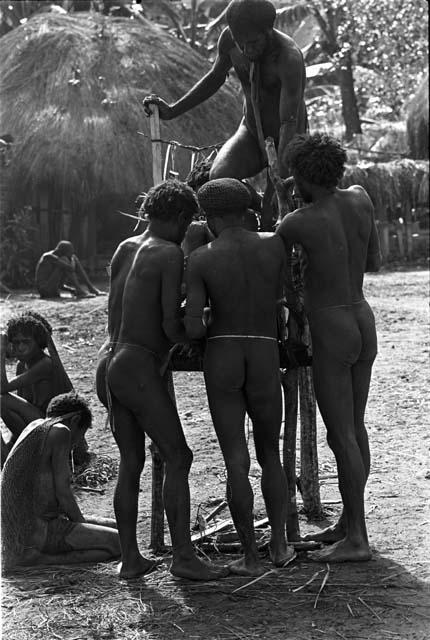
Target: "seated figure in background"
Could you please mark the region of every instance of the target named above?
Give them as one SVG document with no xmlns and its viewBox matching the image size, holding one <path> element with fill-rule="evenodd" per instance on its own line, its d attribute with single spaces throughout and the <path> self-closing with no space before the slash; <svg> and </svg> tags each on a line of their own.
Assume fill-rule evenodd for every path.
<svg viewBox="0 0 430 640">
<path fill-rule="evenodd" d="M 1 485 L 1 502 L 2 558 L 4 569 L 9 570 L 21 565 L 66 564 L 86 562 L 98 562 L 118 557 L 120 553 L 119 537 L 112 520 L 103 519 L 103 527 L 94 520 L 85 520 L 71 489 L 69 461 L 72 448 L 91 425 L 91 412 L 83 399 L 73 392 L 57 396 L 49 403 L 45 418 L 35 420 L 24 429 L 11 451 L 3 469 Z"/>
<path fill-rule="evenodd" d="M 79 259 L 75 254 L 73 244 L 68 241 L 60 241 L 57 245 L 55 249 L 44 253 L 39 260 L 36 269 L 35 278 L 36 286 L 41 298 L 55 298 L 60 297 L 60 291 L 63 290 L 71 292 L 79 298 L 99 296 L 106 293 L 97 289 L 91 282 Z"/>
</svg>

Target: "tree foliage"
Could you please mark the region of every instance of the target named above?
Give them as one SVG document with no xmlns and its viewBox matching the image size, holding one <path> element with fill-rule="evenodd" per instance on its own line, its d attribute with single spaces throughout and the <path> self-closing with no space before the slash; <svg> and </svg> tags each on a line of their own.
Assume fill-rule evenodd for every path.
<svg viewBox="0 0 430 640">
<path fill-rule="evenodd" d="M 321 59 L 330 59 L 337 65 L 342 63 L 346 53 L 350 52 L 362 108 L 377 102 L 395 117 L 399 116 L 403 107 L 409 96 L 415 92 L 425 69 L 428 52 L 428 5 L 426 0 L 310 0 L 306 3 L 320 25 L 319 52 Z M 357 71 L 358 67 L 372 71 L 362 77 Z"/>
</svg>

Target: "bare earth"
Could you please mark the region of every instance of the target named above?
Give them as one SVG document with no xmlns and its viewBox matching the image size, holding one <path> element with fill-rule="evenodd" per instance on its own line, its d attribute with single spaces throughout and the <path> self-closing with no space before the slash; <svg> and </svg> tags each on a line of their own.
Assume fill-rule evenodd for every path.
<svg viewBox="0 0 430 640">
<path fill-rule="evenodd" d="M 376 313 L 380 345 L 369 399 L 367 419 L 372 455 L 372 466 L 367 490 L 366 507 L 373 559 L 368 563 L 329 566 L 312 564 L 304 555 L 284 569 L 273 571 L 267 557 L 267 576 L 239 591 L 250 579 L 231 576 L 217 583 L 196 583 L 172 578 L 168 571 L 169 558 L 166 554 L 159 570 L 149 576 L 128 582 L 118 580 L 115 563 L 27 570 L 2 578 L 3 637 L 8 640 L 62 639 L 67 640 L 123 640 L 232 639 L 334 640 L 338 638 L 377 640 L 423 640 L 430 637 L 430 599 L 429 595 L 430 543 L 429 372 L 428 273 L 424 270 L 385 272 L 366 277 L 366 295 Z M 40 301 L 34 294 L 22 292 L 1 300 L 2 327 L 12 313 L 31 308 L 44 314 L 53 323 L 56 344 L 76 389 L 91 402 L 95 422 L 88 436 L 91 452 L 119 459 L 110 431 L 105 428 L 105 412 L 95 396 L 93 381 L 97 350 L 103 340 L 106 319 L 106 297 L 83 300 Z M 225 497 L 223 465 L 207 407 L 202 373 L 175 373 L 175 385 L 180 416 L 194 456 L 191 482 L 193 524 L 198 512 L 210 513 L 214 499 Z M 319 455 L 322 499 L 339 501 L 334 459 L 325 442 L 324 427 L 319 419 Z M 104 485 L 104 493 L 76 491 L 84 513 L 113 517 L 112 500 L 115 478 Z M 139 527 L 143 551 L 149 542 L 151 469 L 149 461 L 141 483 Z M 259 489 L 259 469 L 253 456 L 251 474 L 256 496 L 256 517 L 265 516 Z M 327 523 L 308 523 L 301 514 L 301 529 L 304 534 Z M 327 519 L 333 522 L 340 510 L 339 503 L 326 508 Z M 235 556 L 211 555 L 214 560 L 223 562 Z M 219 518 L 229 517 L 226 511 Z"/>
</svg>

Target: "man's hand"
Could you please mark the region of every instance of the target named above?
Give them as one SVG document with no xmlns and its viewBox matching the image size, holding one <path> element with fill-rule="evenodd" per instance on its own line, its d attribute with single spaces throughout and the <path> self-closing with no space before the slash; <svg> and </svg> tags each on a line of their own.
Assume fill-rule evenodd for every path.
<svg viewBox="0 0 430 640">
<path fill-rule="evenodd" d="M 8 341 L 7 334 L 3 332 L 0 335 L 0 346 L 1 352 L 4 356 L 8 355 L 7 350 L 8 352 Z"/>
<path fill-rule="evenodd" d="M 150 96 L 145 97 L 143 101 L 143 105 L 146 115 L 150 116 L 152 112 L 151 107 L 152 104 L 156 104 L 159 109 L 159 115 L 162 120 L 169 120 L 173 117 L 172 113 L 172 109 L 169 104 L 164 101 L 163 99 L 156 95 L 151 94 Z"/>
</svg>

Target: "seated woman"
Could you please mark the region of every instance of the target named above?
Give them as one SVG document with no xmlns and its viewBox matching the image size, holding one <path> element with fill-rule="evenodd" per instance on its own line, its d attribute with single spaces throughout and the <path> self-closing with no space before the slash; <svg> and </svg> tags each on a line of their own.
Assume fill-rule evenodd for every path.
<svg viewBox="0 0 430 640">
<path fill-rule="evenodd" d="M 62 364 L 52 338 L 52 327 L 44 317 L 35 312 L 27 312 L 9 319 L 5 333 L 1 334 L 0 379 L 1 407 L 1 416 L 6 426 L 13 434 L 8 447 L 2 439 L 2 465 L 6 458 L 8 451 L 26 426 L 33 420 L 44 417 L 50 400 L 57 395 L 73 390 L 73 386 Z M 6 357 L 9 353 L 18 359 L 15 377 L 8 381 L 6 370 Z"/>
<path fill-rule="evenodd" d="M 7 571 L 21 565 L 67 564 L 86 562 L 98 562 L 119 557 L 120 553 L 119 537 L 114 520 L 85 518 L 78 505 L 71 488 L 69 462 L 70 452 L 91 425 L 91 413 L 86 402 L 74 392 L 56 396 L 49 404 L 45 418 L 34 421 L 25 428 L 12 449 L 4 467 L 1 482 L 1 494 L 2 566 Z"/>
</svg>

